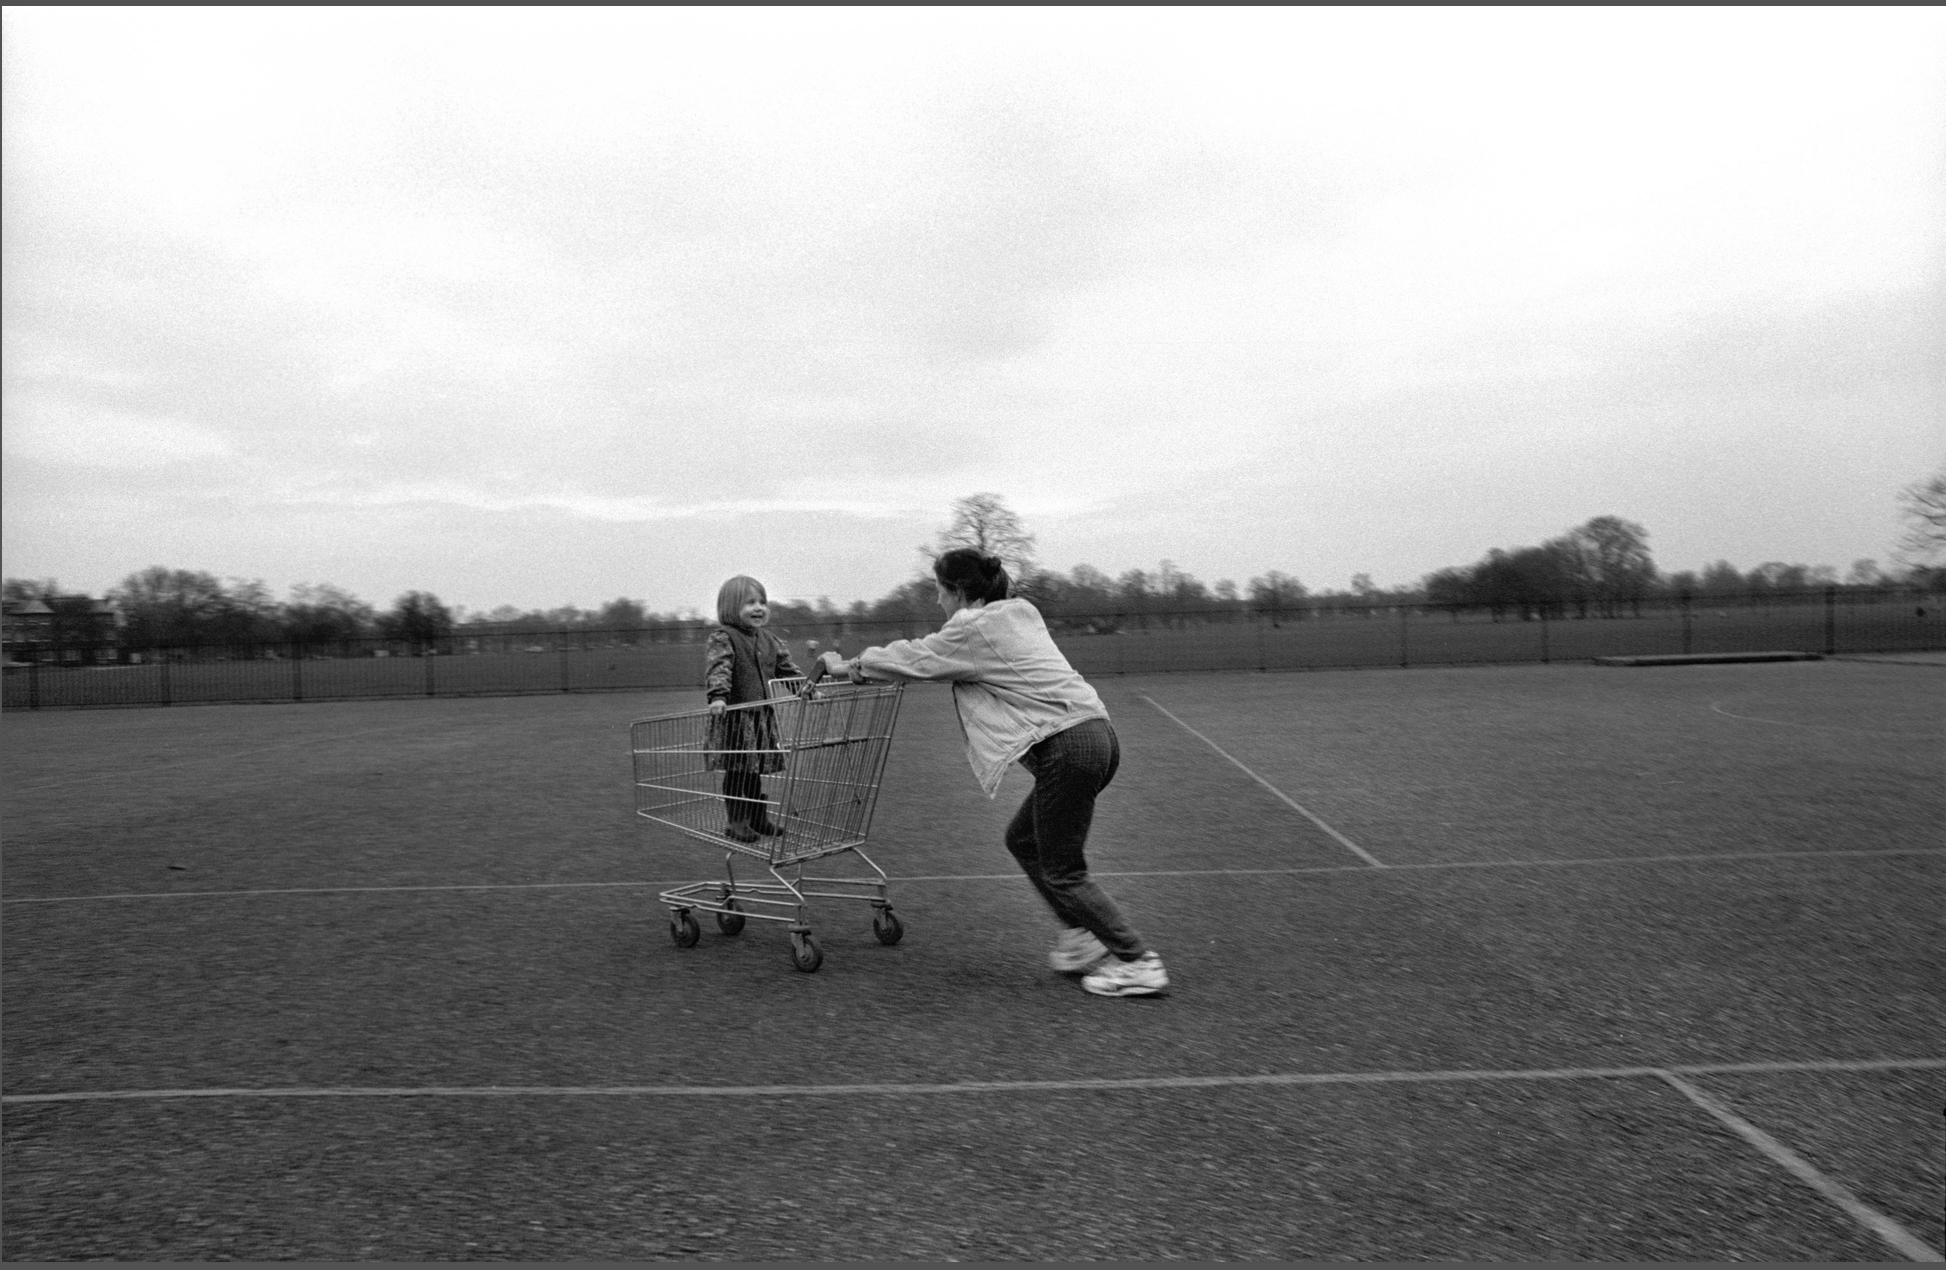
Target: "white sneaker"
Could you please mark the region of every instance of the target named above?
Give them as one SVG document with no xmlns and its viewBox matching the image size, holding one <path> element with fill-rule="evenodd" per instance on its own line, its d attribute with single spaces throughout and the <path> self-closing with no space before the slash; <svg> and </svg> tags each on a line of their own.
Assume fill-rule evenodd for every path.
<svg viewBox="0 0 1946 1270">
<path fill-rule="evenodd" d="M 1110 957 L 1082 979 L 1082 986 L 1090 993 L 1106 996 L 1150 995 L 1160 993 L 1168 987 L 1168 979 L 1159 955 L 1151 950 L 1132 962 Z"/>
<path fill-rule="evenodd" d="M 1049 963 L 1054 970 L 1067 974 L 1080 974 L 1086 972 L 1110 954 L 1096 936 L 1082 928 L 1068 928 L 1063 931 L 1049 957 Z"/>
</svg>

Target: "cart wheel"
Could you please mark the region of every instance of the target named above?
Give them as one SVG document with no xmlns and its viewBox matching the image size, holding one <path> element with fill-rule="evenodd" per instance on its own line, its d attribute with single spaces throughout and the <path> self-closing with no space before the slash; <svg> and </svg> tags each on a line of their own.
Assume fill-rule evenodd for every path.
<svg viewBox="0 0 1946 1270">
<path fill-rule="evenodd" d="M 741 912 L 716 912 L 715 919 L 721 933 L 727 936 L 738 935 L 746 926 L 746 918 Z M 726 907 L 733 909 L 740 907 L 734 899 L 724 901 Z"/>
<path fill-rule="evenodd" d="M 876 909 L 873 916 L 873 928 L 878 941 L 885 945 L 896 945 L 903 937 L 904 929 L 901 921 L 889 906 Z"/>
<path fill-rule="evenodd" d="M 686 948 L 695 946 L 700 939 L 700 927 L 688 910 L 682 910 L 671 917 L 671 937 L 676 946 Z"/>
<path fill-rule="evenodd" d="M 792 933 L 791 938 L 791 956 L 794 966 L 801 971 L 808 973 L 817 971 L 822 964 L 822 953 L 812 936 L 807 933 Z"/>
</svg>

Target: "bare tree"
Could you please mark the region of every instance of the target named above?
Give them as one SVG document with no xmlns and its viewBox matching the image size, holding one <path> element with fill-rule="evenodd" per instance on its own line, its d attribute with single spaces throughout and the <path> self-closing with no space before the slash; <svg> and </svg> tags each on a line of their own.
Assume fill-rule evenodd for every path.
<svg viewBox="0 0 1946 1270">
<path fill-rule="evenodd" d="M 130 647 L 149 647 L 166 644 L 197 644 L 220 638 L 218 624 L 229 604 L 222 583 L 210 573 L 154 566 L 128 576 L 107 596 L 127 616 L 126 638 Z"/>
<path fill-rule="evenodd" d="M 450 610 L 432 593 L 412 589 L 396 599 L 392 610 L 377 618 L 380 631 L 386 638 L 412 645 L 416 653 L 422 653 L 432 648 L 435 642 L 451 633 L 453 622 Z"/>
<path fill-rule="evenodd" d="M 1090 565 L 1084 563 L 1075 565 L 1069 576 L 1069 586 L 1071 594 L 1078 602 L 1094 605 L 1111 604 L 1115 591 L 1115 581 L 1102 571 Z"/>
<path fill-rule="evenodd" d="M 31 579 L 7 578 L 0 585 L 0 597 L 8 601 L 48 601 L 61 593 L 57 579 Z"/>
<path fill-rule="evenodd" d="M 954 500 L 951 522 L 938 533 L 935 547 L 920 549 L 930 560 L 953 548 L 971 548 L 1000 557 L 1015 578 L 1025 578 L 1035 570 L 1035 536 L 1027 532 L 1018 515 L 1009 507 L 1001 495 L 993 493 L 978 493 Z"/>
<path fill-rule="evenodd" d="M 1854 561 L 1845 579 L 1846 584 L 1851 586 L 1872 587 L 1884 585 L 1888 580 L 1875 559 L 1863 558 Z"/>
<path fill-rule="evenodd" d="M 321 644 L 350 640 L 362 634 L 374 621 L 375 615 L 372 607 L 345 589 L 329 583 L 314 584 L 300 583 L 290 588 L 290 597 L 282 609 L 285 629 L 291 638 L 302 643 Z"/>
<path fill-rule="evenodd" d="M 1924 566 L 1946 557 L 1946 465 L 1929 478 L 1905 487 L 1900 494 L 1900 513 L 1907 526 L 1895 553 L 1902 564 Z"/>
<path fill-rule="evenodd" d="M 647 624 L 648 615 L 642 602 L 625 597 L 619 597 L 604 604 L 599 613 L 598 620 L 603 627 L 612 630 L 640 630 Z"/>
<path fill-rule="evenodd" d="M 1656 571 L 1647 543 L 1647 531 L 1640 524 L 1612 516 L 1599 516 L 1570 532 L 1569 539 L 1584 549 L 1587 566 L 1605 613 L 1612 616 L 1621 604 L 1639 604 L 1654 580 Z"/>
<path fill-rule="evenodd" d="M 1746 586 L 1754 593 L 1766 593 L 1776 591 L 1796 591 L 1806 589 L 1811 583 L 1810 568 L 1807 564 L 1772 561 L 1755 565 L 1746 577 Z"/>
<path fill-rule="evenodd" d="M 1741 572 L 1728 561 L 1718 560 L 1705 567 L 1701 574 L 1698 585 L 1701 594 L 1718 597 L 1735 595 L 1747 588 Z"/>
<path fill-rule="evenodd" d="M 1272 569 L 1265 575 L 1251 578 L 1247 584 L 1250 601 L 1256 610 L 1270 615 L 1274 626 L 1279 624 L 1287 612 L 1293 617 L 1303 617 L 1301 610 L 1293 612 L 1309 594 L 1308 590 L 1296 577 Z"/>
</svg>

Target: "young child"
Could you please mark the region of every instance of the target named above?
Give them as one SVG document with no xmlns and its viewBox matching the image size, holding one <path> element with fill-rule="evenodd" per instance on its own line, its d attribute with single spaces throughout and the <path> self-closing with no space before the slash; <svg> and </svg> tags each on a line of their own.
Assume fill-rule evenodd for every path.
<svg viewBox="0 0 1946 1270">
<path fill-rule="evenodd" d="M 722 771 L 728 837 L 745 843 L 784 832 L 769 819 L 760 777 L 784 769 L 772 710 L 766 704 L 737 710 L 729 707 L 765 702 L 770 679 L 803 675 L 781 639 L 764 629 L 768 619 L 767 592 L 758 580 L 740 574 L 726 581 L 719 590 L 717 609 L 720 626 L 708 637 L 705 688 L 712 717 L 709 724 L 707 768 Z"/>
</svg>

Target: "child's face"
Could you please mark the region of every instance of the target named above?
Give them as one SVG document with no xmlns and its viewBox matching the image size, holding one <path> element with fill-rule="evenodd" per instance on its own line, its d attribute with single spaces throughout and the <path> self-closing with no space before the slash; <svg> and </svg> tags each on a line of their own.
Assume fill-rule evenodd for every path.
<svg viewBox="0 0 1946 1270">
<path fill-rule="evenodd" d="M 760 627 L 766 624 L 768 612 L 766 602 L 761 599 L 750 599 L 739 610 L 739 615 L 744 624 L 753 627 Z"/>
</svg>

